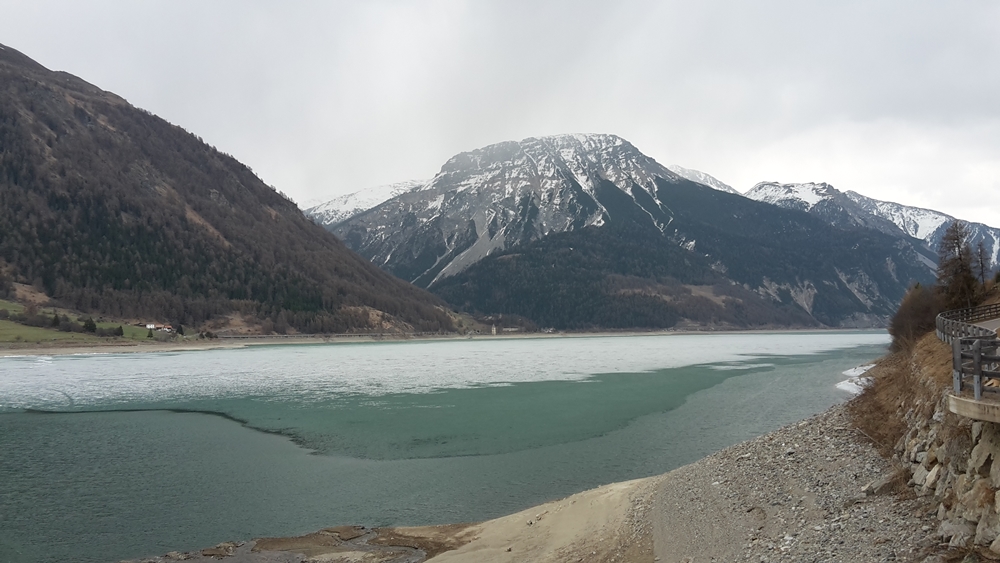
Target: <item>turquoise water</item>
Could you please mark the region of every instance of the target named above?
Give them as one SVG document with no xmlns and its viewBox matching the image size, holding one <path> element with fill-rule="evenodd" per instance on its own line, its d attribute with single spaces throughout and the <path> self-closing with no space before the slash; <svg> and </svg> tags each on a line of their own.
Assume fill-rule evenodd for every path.
<svg viewBox="0 0 1000 563">
<path fill-rule="evenodd" d="M 605 483 L 662 473 L 734 443 L 821 411 L 849 397 L 834 387 L 845 370 L 882 355 L 888 340 L 884 333 L 842 333 L 610 337 L 262 347 L 250 349 L 182 353 L 0 358 L 0 523 L 0 561 L 106 561 L 208 546 L 229 539 L 301 533 L 336 524 L 412 525 L 488 519 Z"/>
</svg>

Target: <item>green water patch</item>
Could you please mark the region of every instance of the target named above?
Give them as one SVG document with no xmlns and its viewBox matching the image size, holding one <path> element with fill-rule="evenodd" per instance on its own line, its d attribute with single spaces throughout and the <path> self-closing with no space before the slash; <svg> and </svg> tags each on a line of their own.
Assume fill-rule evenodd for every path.
<svg viewBox="0 0 1000 563">
<path fill-rule="evenodd" d="M 637 417 L 678 408 L 689 395 L 716 385 L 741 372 L 712 370 L 705 367 L 689 367 L 638 374 L 606 374 L 579 381 L 547 381 L 462 389 L 448 389 L 430 393 L 342 397 L 324 404 L 300 408 L 289 419 L 289 409 L 268 409 L 270 401 L 257 399 L 252 407 L 243 401 L 220 407 L 250 421 L 253 427 L 286 433 L 305 446 L 327 454 L 335 453 L 359 458 L 379 460 L 494 455 L 588 439 L 622 428 Z"/>
</svg>

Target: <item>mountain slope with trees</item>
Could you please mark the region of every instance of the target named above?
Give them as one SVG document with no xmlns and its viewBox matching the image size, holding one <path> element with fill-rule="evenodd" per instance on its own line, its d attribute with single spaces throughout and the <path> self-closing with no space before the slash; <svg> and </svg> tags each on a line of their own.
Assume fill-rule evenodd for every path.
<svg viewBox="0 0 1000 563">
<path fill-rule="evenodd" d="M 218 315 L 235 312 L 271 322 L 278 330 L 288 327 L 307 332 L 336 332 L 382 328 L 449 330 L 452 322 L 438 299 L 375 268 L 305 217 L 293 202 L 262 182 L 250 169 L 191 134 L 72 75 L 50 71 L 10 47 L 0 46 L 0 269 L 8 279 L 32 285 L 68 307 L 122 317 L 148 317 L 194 325 Z"/>
<path fill-rule="evenodd" d="M 932 282 L 934 274 L 914 257 L 912 247 L 899 247 L 897 239 L 867 228 L 837 229 L 807 214 L 749 200 L 684 180 L 658 180 L 657 200 L 673 212 L 670 231 L 660 232 L 635 212 L 633 219 L 556 235 L 485 258 L 464 271 L 435 283 L 430 289 L 457 306 L 473 311 L 519 314 L 547 326 L 581 328 L 599 326 L 626 327 L 665 327 L 685 319 L 700 324 L 743 327 L 764 326 L 867 326 L 884 324 L 912 282 Z"/>
</svg>

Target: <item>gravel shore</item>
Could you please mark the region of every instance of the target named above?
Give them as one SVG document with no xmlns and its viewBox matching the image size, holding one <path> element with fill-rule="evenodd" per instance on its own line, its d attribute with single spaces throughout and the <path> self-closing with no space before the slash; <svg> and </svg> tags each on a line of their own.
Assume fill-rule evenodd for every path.
<svg viewBox="0 0 1000 563">
<path fill-rule="evenodd" d="M 662 562 L 750 561 L 754 562 L 921 561 L 937 543 L 934 534 L 938 524 L 933 505 L 914 497 L 872 493 L 870 484 L 892 476 L 893 467 L 876 452 L 870 441 L 853 428 L 843 406 L 837 406 L 821 414 L 750 441 L 742 443 L 659 477 L 652 513 L 655 556 Z"/>
</svg>

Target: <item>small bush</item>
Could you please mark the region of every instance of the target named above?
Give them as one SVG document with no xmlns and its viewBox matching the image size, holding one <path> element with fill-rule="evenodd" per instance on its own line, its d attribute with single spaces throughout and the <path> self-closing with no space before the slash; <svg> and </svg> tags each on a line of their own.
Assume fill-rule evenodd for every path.
<svg viewBox="0 0 1000 563">
<path fill-rule="evenodd" d="M 10 314 L 9 310 L 4 308 L 5 309 L 0 309 L 0 319 L 4 319 L 5 320 L 10 318 Z"/>
<path fill-rule="evenodd" d="M 908 291 L 890 322 L 888 331 L 892 338 L 890 350 L 894 352 L 910 348 L 921 337 L 935 329 L 936 316 L 944 310 L 944 301 L 939 293 L 933 288 L 928 288 L 917 284 Z"/>
</svg>

